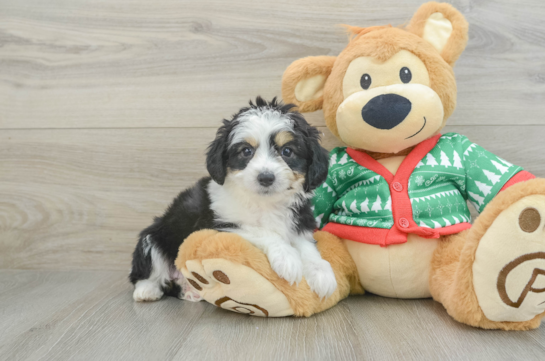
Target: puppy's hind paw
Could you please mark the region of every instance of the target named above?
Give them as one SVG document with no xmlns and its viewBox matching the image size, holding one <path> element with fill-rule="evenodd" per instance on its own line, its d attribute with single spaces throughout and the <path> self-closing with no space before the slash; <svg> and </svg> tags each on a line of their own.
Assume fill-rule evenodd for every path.
<svg viewBox="0 0 545 361">
<path fill-rule="evenodd" d="M 159 300 L 163 296 L 163 292 L 158 284 L 149 280 L 139 280 L 135 285 L 135 289 L 133 293 L 133 299 L 138 302 L 149 302 Z"/>
<path fill-rule="evenodd" d="M 310 288 L 321 298 L 326 298 L 332 295 L 335 290 L 336 290 L 337 286 L 335 275 L 331 266 L 328 261 L 323 260 L 315 262 L 309 262 L 305 264 L 304 271 L 304 276 Z"/>
</svg>

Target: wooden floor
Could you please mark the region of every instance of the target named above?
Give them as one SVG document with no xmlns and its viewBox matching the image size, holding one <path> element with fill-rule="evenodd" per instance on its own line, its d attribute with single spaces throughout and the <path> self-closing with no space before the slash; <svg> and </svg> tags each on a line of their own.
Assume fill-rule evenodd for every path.
<svg viewBox="0 0 545 361">
<path fill-rule="evenodd" d="M 307 319 L 265 319 L 237 314 L 203 303 L 191 303 L 170 297 L 154 303 L 144 304 L 130 302 L 132 291 L 126 281 L 126 273 L 117 271 L 78 271 L 70 272 L 23 270 L 6 270 L 0 273 L 0 299 L 2 323 L 0 330 L 0 360 L 279 360 L 408 360 L 412 359 L 449 360 L 473 359 L 478 360 L 543 360 L 545 345 L 544 333 L 539 331 L 519 332 L 483 331 L 459 324 L 451 319 L 444 311 L 441 305 L 431 300 L 400 300 L 371 296 L 348 298 L 330 310 Z"/>
<path fill-rule="evenodd" d="M 0 360 L 140 360 L 224 360 L 239 359 L 258 360 L 473 359 L 545 359 L 545 326 L 530 332 L 505 332 L 477 330 L 454 322 L 439 304 L 429 300 L 396 300 L 370 296 L 349 298 L 331 310 L 307 319 L 264 320 L 226 312 L 210 305 L 167 299 L 151 304 L 134 304 L 126 278 L 137 233 L 159 214 L 177 192 L 205 174 L 204 151 L 220 122 L 258 94 L 268 98 L 280 94 L 280 80 L 284 69 L 296 58 L 312 55 L 335 55 L 346 45 L 346 37 L 337 25 L 343 23 L 362 26 L 406 23 L 422 0 L 213 1 L 209 0 L 0 0 Z M 459 0 L 452 3 L 465 14 L 470 24 L 470 43 L 455 68 L 459 88 L 458 107 L 446 130 L 463 133 L 477 143 L 541 177 L 545 177 L 545 2 L 541 0 Z M 321 111 L 306 117 L 325 133 L 324 144 L 330 148 L 337 143 L 324 126 Z"/>
</svg>

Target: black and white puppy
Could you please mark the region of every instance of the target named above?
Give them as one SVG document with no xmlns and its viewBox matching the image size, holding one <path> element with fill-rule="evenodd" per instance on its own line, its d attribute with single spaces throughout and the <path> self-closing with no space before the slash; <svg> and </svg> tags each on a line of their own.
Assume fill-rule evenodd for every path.
<svg viewBox="0 0 545 361">
<path fill-rule="evenodd" d="M 301 114 L 293 110 L 294 106 L 275 102 L 276 98 L 268 103 L 258 96 L 255 103 L 242 109 L 229 120 L 224 120 L 208 150 L 207 157 L 207 167 L 210 177 L 203 178 L 197 184 L 178 195 L 162 217 L 156 218 L 153 224 L 141 232 L 139 241 L 134 252 L 130 280 L 135 286 L 133 297 L 136 301 L 154 301 L 167 294 L 183 298 L 187 283 L 181 274 L 177 272 L 173 264 L 183 240 L 196 230 L 209 229 L 237 233 L 263 251 L 267 256 L 273 270 L 280 276 L 292 284 L 298 283 L 304 275 L 311 289 L 321 297 L 327 297 L 333 293 L 337 285 L 333 271 L 329 263 L 321 258 L 313 238 L 313 232 L 316 226 L 311 207 L 311 198 L 316 187 L 323 183 L 327 175 L 328 163 L 327 152 L 319 145 L 319 131 L 308 124 Z"/>
</svg>

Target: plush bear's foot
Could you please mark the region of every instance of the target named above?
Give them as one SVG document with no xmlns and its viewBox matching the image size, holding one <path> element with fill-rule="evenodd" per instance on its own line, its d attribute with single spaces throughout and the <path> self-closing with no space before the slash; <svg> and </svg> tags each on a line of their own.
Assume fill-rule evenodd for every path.
<svg viewBox="0 0 545 361">
<path fill-rule="evenodd" d="M 219 307 L 232 311 L 261 317 L 303 316 L 307 317 L 331 307 L 350 293 L 363 293 L 358 281 L 356 268 L 341 240 L 329 233 L 319 232 L 315 234 L 319 250 L 326 260 L 316 268 L 303 270 L 316 282 L 315 288 L 332 295 L 322 300 L 311 288 L 304 277 L 298 285 L 292 285 L 273 270 L 265 254 L 238 235 L 208 230 L 204 230 L 191 234 L 181 246 L 175 264 L 203 299 Z M 332 292 L 332 285 L 338 285 Z M 323 276 L 332 276 L 333 280 L 329 278 Z"/>
<path fill-rule="evenodd" d="M 265 255 L 251 244 L 235 234 L 206 230 L 193 233 L 181 246 L 175 264 L 187 280 L 204 300 L 216 306 L 232 311 L 262 317 L 281 317 L 293 315 L 294 311 L 285 294 L 280 289 L 293 291 L 293 286 L 273 272 Z"/>
<path fill-rule="evenodd" d="M 487 329 L 526 330 L 538 328 L 545 313 L 545 179 L 534 179 L 516 184 L 499 193 L 486 207 L 476 220 L 471 228 L 458 234 L 446 237 L 440 242 L 434 253 L 430 271 L 430 290 L 434 299 L 442 303 L 450 315 L 460 322 L 473 326 Z"/>
<path fill-rule="evenodd" d="M 481 239 L 475 254 L 475 261 L 473 265 L 473 283 L 479 304 L 485 316 L 491 321 L 504 322 L 517 322 L 528 321 L 545 311 L 545 195 L 531 195 L 516 201 L 498 215 Z"/>
<path fill-rule="evenodd" d="M 186 261 L 186 268 L 181 271 L 187 279 L 206 301 L 222 308 L 235 312 L 264 317 L 280 317 L 293 315 L 293 311 L 285 295 L 283 294 L 261 275 L 249 267 L 220 258 L 213 259 L 193 260 Z"/>
</svg>

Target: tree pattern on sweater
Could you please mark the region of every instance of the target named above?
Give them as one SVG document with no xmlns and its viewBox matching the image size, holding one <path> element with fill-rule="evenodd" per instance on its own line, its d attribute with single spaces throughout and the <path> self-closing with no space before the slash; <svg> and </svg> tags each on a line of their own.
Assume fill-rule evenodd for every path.
<svg viewBox="0 0 545 361">
<path fill-rule="evenodd" d="M 412 207 L 414 220 L 420 227 L 439 228 L 470 221 L 470 213 L 466 203 L 468 199 L 480 213 L 507 182 L 522 169 L 489 152 L 461 135 L 454 133 L 448 133 L 440 137 L 435 147 L 420 160 L 409 178 L 408 192 Z M 346 147 L 338 147 L 331 151 L 328 177 L 324 183 L 316 189 L 313 200 L 315 217 L 320 229 L 329 222 L 355 226 L 390 229 L 393 225 L 392 204 L 389 185 L 383 177 L 355 162 L 346 151 Z"/>
</svg>

